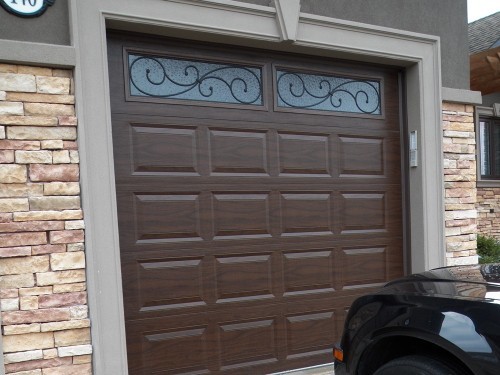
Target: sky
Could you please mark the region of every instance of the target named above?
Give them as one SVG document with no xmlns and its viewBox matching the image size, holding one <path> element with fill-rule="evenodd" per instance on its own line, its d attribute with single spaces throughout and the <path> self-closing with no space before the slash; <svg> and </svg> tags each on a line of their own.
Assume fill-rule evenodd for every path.
<svg viewBox="0 0 500 375">
<path fill-rule="evenodd" d="M 468 21 L 469 23 L 494 13 L 500 11 L 500 0 L 467 0 L 468 6 Z"/>
</svg>

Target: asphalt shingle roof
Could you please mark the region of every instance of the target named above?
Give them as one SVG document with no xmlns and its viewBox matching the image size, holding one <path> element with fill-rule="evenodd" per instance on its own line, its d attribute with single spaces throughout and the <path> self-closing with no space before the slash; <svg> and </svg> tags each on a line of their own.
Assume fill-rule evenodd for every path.
<svg viewBox="0 0 500 375">
<path fill-rule="evenodd" d="M 498 12 L 473 22 L 468 25 L 469 45 L 469 53 L 473 54 L 487 50 L 499 45 L 500 45 L 500 12 Z"/>
</svg>

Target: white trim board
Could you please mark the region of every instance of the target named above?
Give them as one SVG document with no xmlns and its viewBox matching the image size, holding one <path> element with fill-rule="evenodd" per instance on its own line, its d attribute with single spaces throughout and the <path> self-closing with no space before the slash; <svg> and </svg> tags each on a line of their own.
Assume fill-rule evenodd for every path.
<svg viewBox="0 0 500 375">
<path fill-rule="evenodd" d="M 116 28 L 198 40 L 208 40 L 217 42 L 336 57 L 401 66 L 406 68 L 406 87 L 408 131 L 417 130 L 419 135 L 420 153 L 419 168 L 411 168 L 409 189 L 412 263 L 412 272 L 444 265 L 444 219 L 441 132 L 441 87 L 439 38 L 431 36 L 300 13 L 294 42 L 281 40 L 283 33 L 274 8 L 259 6 L 227 0 L 152 0 L 133 1 L 113 0 L 71 0 L 71 24 L 77 63 L 75 75 L 81 161 L 82 201 L 85 214 L 88 289 L 94 351 L 93 366 L 95 375 L 127 374 L 120 262 L 113 160 L 106 48 L 106 25 Z"/>
</svg>

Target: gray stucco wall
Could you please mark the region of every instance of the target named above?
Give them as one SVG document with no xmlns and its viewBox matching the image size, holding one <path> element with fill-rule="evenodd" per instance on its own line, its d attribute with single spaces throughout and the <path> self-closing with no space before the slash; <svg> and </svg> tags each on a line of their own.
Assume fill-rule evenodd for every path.
<svg viewBox="0 0 500 375">
<path fill-rule="evenodd" d="M 70 45 L 68 5 L 68 0 L 56 0 L 54 4 L 48 8 L 42 16 L 34 18 L 21 18 L 9 13 L 0 6 L 0 39 L 44 43 L 62 45 Z"/>
<path fill-rule="evenodd" d="M 490 107 L 495 103 L 500 103 L 500 92 L 497 92 L 495 93 L 483 96 L 482 98 L 483 98 L 482 106 L 489 107 Z"/>
<path fill-rule="evenodd" d="M 444 87 L 460 89 L 470 89 L 467 20 L 467 0 L 301 0 L 301 12 L 303 12 L 382 26 L 440 36 L 441 40 L 442 66 L 442 83 Z M 262 5 L 272 4 L 273 0 L 239 0 L 244 2 Z"/>
<path fill-rule="evenodd" d="M 411 31 L 440 36 L 441 40 L 442 64 L 442 82 L 444 87 L 463 89 L 469 89 L 469 72 L 466 0 L 329 0 L 301 0 L 301 8 L 303 12 Z M 55 4 L 49 8 L 42 17 L 31 19 L 23 19 L 7 13 L 4 9 L 0 8 L 0 39 L 15 40 L 57 44 L 62 45 L 69 45 L 70 41 L 68 21 L 68 0 L 56 0 Z M 244 2 L 262 5 L 272 5 L 274 0 L 239 0 Z"/>
</svg>

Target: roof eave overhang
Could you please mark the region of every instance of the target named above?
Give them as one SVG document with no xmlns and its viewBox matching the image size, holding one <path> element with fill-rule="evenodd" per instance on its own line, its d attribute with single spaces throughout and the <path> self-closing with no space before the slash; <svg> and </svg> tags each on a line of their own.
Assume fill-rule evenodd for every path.
<svg viewBox="0 0 500 375">
<path fill-rule="evenodd" d="M 500 91 L 500 47 L 495 48 L 470 55 L 471 80 L 470 83 L 471 90 L 477 91 L 481 91 L 482 95 L 485 95 Z"/>
</svg>

